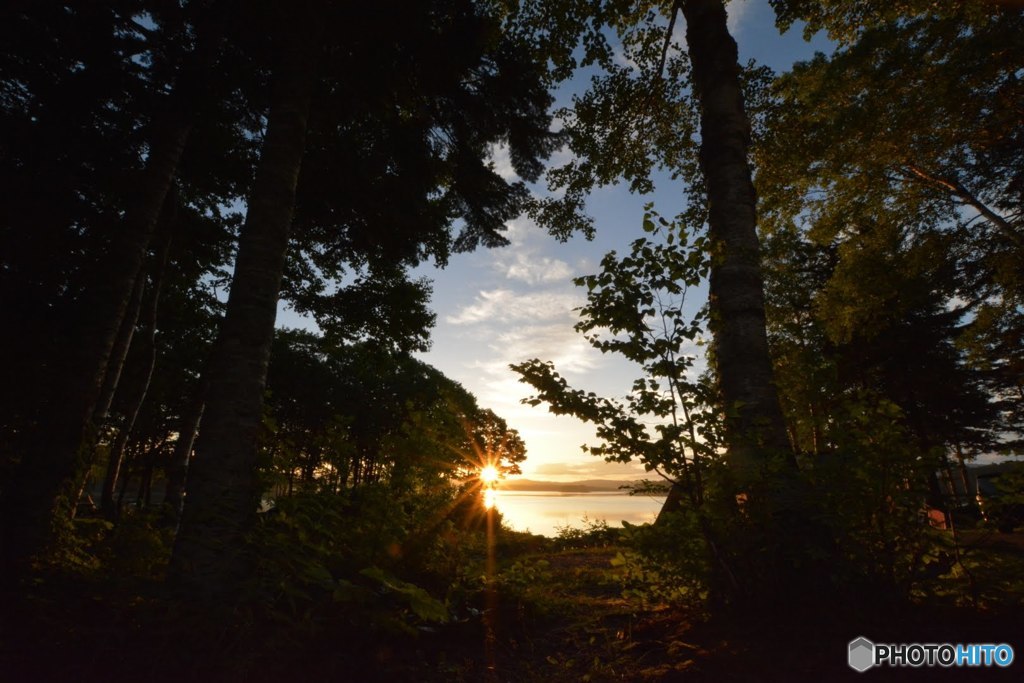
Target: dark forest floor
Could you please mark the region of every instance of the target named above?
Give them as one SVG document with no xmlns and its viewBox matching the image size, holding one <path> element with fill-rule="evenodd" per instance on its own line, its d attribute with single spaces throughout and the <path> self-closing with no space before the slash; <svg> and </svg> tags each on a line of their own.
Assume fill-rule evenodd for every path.
<svg viewBox="0 0 1024 683">
<path fill-rule="evenodd" d="M 784 624 L 770 616 L 708 620 L 696 610 L 626 599 L 611 563 L 618 550 L 613 547 L 541 552 L 501 562 L 495 589 L 478 596 L 478 609 L 455 623 L 408 633 L 359 632 L 321 619 L 276 621 L 239 609 L 211 612 L 208 606 L 183 606 L 166 599 L 157 582 L 118 583 L 52 578 L 23 594 L 6 596 L 0 632 L 0 681 L 49 681 L 480 681 L 484 682 L 569 681 L 680 681 L 725 683 L 731 681 L 952 680 L 964 681 L 1021 680 L 1024 667 L 1024 633 L 1020 596 L 1024 573 L 1024 534 L 1005 535 L 980 533 L 962 539 L 973 555 L 987 561 L 972 566 L 981 607 L 964 606 L 962 597 L 937 592 L 921 604 L 884 607 L 857 614 L 823 614 L 813 603 L 802 607 L 808 618 Z M 1010 669 L 873 669 L 860 675 L 846 666 L 846 644 L 860 635 L 877 642 L 1005 642 L 1013 645 L 1018 659 Z"/>
<path fill-rule="evenodd" d="M 616 549 L 592 549 L 547 556 L 549 576 L 522 597 L 535 611 L 527 616 L 506 610 L 500 613 L 494 675 L 488 678 L 477 668 L 467 680 L 524 681 L 684 681 L 716 683 L 734 681 L 820 681 L 871 680 L 1021 680 L 1024 669 L 1024 623 L 1018 595 L 1005 596 L 1017 604 L 992 604 L 1003 589 L 997 582 L 1005 577 L 976 572 L 976 582 L 991 581 L 987 608 L 956 607 L 948 597 L 937 596 L 926 604 L 874 609 L 853 614 L 821 614 L 814 604 L 801 606 L 808 619 L 797 623 L 782 623 L 770 615 L 743 619 L 708 619 L 684 608 L 648 605 L 625 599 L 609 568 Z M 919 642 L 1010 643 L 1019 659 L 1009 670 L 873 669 L 860 675 L 847 666 L 847 643 L 862 635 L 876 642 Z M 1024 575 L 1015 573 L 1024 567 L 1024 534 L 984 541 L 1001 545 L 1004 558 L 1016 560 L 1011 580 L 1018 591 Z"/>
</svg>

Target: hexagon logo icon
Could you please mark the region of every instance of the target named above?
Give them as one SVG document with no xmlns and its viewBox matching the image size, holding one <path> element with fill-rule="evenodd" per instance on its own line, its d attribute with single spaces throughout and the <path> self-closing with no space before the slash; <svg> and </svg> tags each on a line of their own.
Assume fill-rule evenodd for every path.
<svg viewBox="0 0 1024 683">
<path fill-rule="evenodd" d="M 870 668 L 874 665 L 874 644 L 870 641 L 863 637 L 860 637 L 850 642 L 848 648 L 848 663 L 850 667 L 859 672 L 863 672 Z"/>
</svg>

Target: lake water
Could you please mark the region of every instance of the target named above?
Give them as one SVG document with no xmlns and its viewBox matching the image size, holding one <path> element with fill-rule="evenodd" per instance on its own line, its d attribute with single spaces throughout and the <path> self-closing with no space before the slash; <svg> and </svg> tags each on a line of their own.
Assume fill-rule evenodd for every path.
<svg viewBox="0 0 1024 683">
<path fill-rule="evenodd" d="M 558 527 L 570 526 L 581 528 L 585 527 L 584 516 L 590 521 L 605 520 L 609 526 L 621 526 L 622 521 L 633 523 L 653 522 L 664 501 L 664 497 L 630 496 L 626 494 L 601 492 L 589 493 L 573 493 L 497 490 L 495 506 L 502 513 L 505 524 L 518 531 L 526 531 L 547 536 L 556 536 Z"/>
</svg>

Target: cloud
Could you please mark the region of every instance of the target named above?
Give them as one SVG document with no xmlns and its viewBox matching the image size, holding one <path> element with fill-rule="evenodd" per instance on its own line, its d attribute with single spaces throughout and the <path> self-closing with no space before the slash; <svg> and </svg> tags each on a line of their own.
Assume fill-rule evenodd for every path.
<svg viewBox="0 0 1024 683">
<path fill-rule="evenodd" d="M 745 20 L 752 14 L 755 9 L 755 2 L 752 0 L 731 0 L 727 5 L 727 24 L 729 31 L 734 37 L 743 31 Z"/>
<path fill-rule="evenodd" d="M 520 363 L 533 358 L 553 362 L 559 374 L 570 375 L 590 372 L 605 364 L 607 358 L 592 347 L 568 325 L 560 324 L 546 325 L 531 325 L 509 330 L 495 332 L 488 345 L 489 351 L 485 361 L 474 361 L 467 366 L 477 373 L 478 381 L 485 383 L 486 391 L 481 393 L 481 399 L 486 398 L 486 402 L 515 402 L 533 391 L 518 381 L 519 376 L 509 369 L 509 364 Z"/>
<path fill-rule="evenodd" d="M 562 282 L 568 280 L 574 273 L 567 263 L 559 259 L 553 259 L 549 257 L 536 257 L 532 251 L 521 251 L 511 255 L 511 259 L 499 259 L 496 263 L 499 268 L 503 269 L 506 278 L 532 284 L 555 282 Z"/>
<path fill-rule="evenodd" d="M 510 156 L 510 150 L 507 143 L 501 143 L 499 144 L 492 144 L 489 153 L 489 157 L 488 161 L 492 164 L 496 173 L 501 177 L 507 181 L 512 181 L 519 178 L 513 167 Z"/>
<path fill-rule="evenodd" d="M 455 314 L 445 317 L 447 323 L 455 325 L 475 324 L 493 321 L 501 323 L 513 323 L 523 321 L 548 321 L 560 318 L 570 322 L 573 309 L 581 304 L 579 296 L 574 293 L 548 292 L 517 293 L 511 289 L 481 290 L 472 304 L 464 307 Z"/>
<path fill-rule="evenodd" d="M 553 362 L 560 374 L 575 380 L 605 365 L 609 359 L 590 346 L 583 337 L 575 332 L 569 322 L 547 324 L 525 325 L 511 329 L 495 330 L 484 342 L 488 351 L 478 355 L 478 359 L 464 364 L 473 377 L 473 391 L 481 402 L 521 428 L 530 425 L 531 434 L 539 418 L 543 423 L 547 418 L 547 406 L 534 407 L 522 404 L 520 400 L 533 394 L 535 390 L 519 381 L 519 376 L 508 367 L 535 358 Z M 545 437 L 537 431 L 538 437 Z"/>
<path fill-rule="evenodd" d="M 498 334 L 492 347 L 500 356 L 502 361 L 519 362 L 532 358 L 552 361 L 560 373 L 575 373 L 592 371 L 601 366 L 603 359 L 602 354 L 591 346 L 582 335 L 578 334 L 571 326 L 559 323 L 548 325 L 534 325 L 505 331 Z"/>
<path fill-rule="evenodd" d="M 538 231 L 537 225 L 531 220 L 523 218 L 507 222 L 505 236 L 510 242 L 510 246 L 488 253 L 500 254 L 506 250 L 513 249 L 523 246 L 530 238 L 532 232 Z"/>
<path fill-rule="evenodd" d="M 613 60 L 616 64 L 630 68 L 635 73 L 640 73 L 642 70 L 638 63 L 626 54 L 625 50 L 622 44 L 616 44 L 613 49 Z"/>
<path fill-rule="evenodd" d="M 493 252 L 491 266 L 507 279 L 524 283 L 531 286 L 551 284 L 555 283 L 568 285 L 569 278 L 575 274 L 572 268 L 563 260 L 543 255 L 543 252 L 551 247 L 551 238 L 531 219 L 519 219 L 507 222 L 505 236 L 511 242 L 507 247 Z"/>
<path fill-rule="evenodd" d="M 553 168 L 558 168 L 578 159 L 578 155 L 566 144 L 554 152 L 548 161 L 548 165 Z M 560 119 L 559 128 L 565 127 L 564 120 Z"/>
</svg>

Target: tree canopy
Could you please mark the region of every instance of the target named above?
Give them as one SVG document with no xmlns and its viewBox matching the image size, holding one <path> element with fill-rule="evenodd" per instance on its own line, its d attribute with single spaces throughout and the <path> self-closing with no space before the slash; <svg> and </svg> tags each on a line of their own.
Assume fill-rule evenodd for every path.
<svg viewBox="0 0 1024 683">
<path fill-rule="evenodd" d="M 231 678 L 312 671 L 422 680 L 497 679 L 497 662 L 528 654 L 523 670 L 549 680 L 666 676 L 691 665 L 640 669 L 633 623 L 672 659 L 691 650 L 677 621 L 736 616 L 748 631 L 873 617 L 916 605 L 992 610 L 1020 593 L 1015 545 L 992 543 L 990 530 L 1011 531 L 1021 522 L 1021 481 L 1012 465 L 982 472 L 976 461 L 1022 454 L 1024 383 L 1024 11 L 1014 2 L 771 0 L 779 28 L 827 33 L 833 48 L 780 73 L 740 61 L 724 1 L 441 0 L 378 3 L 109 0 L 64 4 L 17 0 L 0 9 L 0 308 L 0 582 L 1 626 L 32 654 L 73 643 L 81 676 L 123 665 L 135 679 L 171 660 L 170 678 L 210 669 Z M 575 329 L 596 350 L 630 361 L 635 376 L 624 397 L 589 393 L 546 358 L 523 359 L 510 367 L 534 392 L 522 402 L 593 424 L 597 439 L 583 450 L 613 463 L 637 462 L 661 480 L 633 490 L 666 494 L 656 522 L 613 530 L 602 520 L 547 540 L 507 528 L 493 505 L 497 477 L 520 474 L 527 448 L 519 430 L 423 358 L 436 320 L 425 263 L 444 268 L 457 253 L 507 246 L 511 221 L 525 215 L 558 241 L 595 236 L 588 200 L 595 189 L 620 184 L 634 195 L 674 193 L 679 216 L 647 201 L 636 238 L 573 280 L 585 299 Z M 612 658 L 561 662 L 521 625 L 591 606 L 615 585 Z M 557 637 L 593 650 L 607 613 Z M 572 597 L 553 601 L 552 575 L 572 571 Z M 283 307 L 306 318 L 303 330 L 279 326 Z M 507 150 L 512 172 L 497 168 L 495 150 Z M 181 642 L 200 653 L 188 666 Z"/>
</svg>

